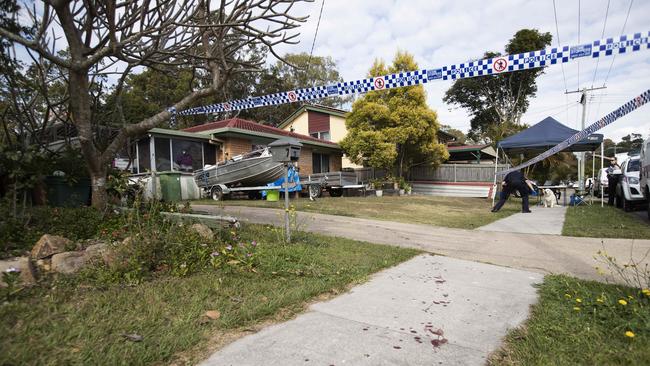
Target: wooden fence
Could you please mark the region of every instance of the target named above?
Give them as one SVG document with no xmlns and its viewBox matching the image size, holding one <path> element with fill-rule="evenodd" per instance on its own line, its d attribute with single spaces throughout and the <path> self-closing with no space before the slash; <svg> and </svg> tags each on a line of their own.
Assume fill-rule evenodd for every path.
<svg viewBox="0 0 650 366">
<path fill-rule="evenodd" d="M 408 181 L 427 181 L 450 182 L 493 182 L 495 170 L 495 166 L 491 164 L 443 164 L 435 168 L 425 166 L 415 167 L 411 168 L 407 176 Z M 355 169 L 358 181 L 366 183 L 374 179 L 380 179 L 386 176 L 386 170 L 367 168 Z M 497 167 L 498 171 L 508 169 L 510 165 L 500 163 Z"/>
</svg>

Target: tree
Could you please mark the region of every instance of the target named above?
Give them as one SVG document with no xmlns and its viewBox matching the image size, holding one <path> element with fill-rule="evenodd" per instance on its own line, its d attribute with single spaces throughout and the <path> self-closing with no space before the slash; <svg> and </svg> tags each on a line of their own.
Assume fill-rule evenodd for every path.
<svg viewBox="0 0 650 366">
<path fill-rule="evenodd" d="M 253 91 L 257 95 L 264 95 L 303 88 L 333 84 L 343 81 L 336 67 L 336 63 L 331 57 L 311 56 L 305 52 L 298 54 L 288 54 L 283 57 L 288 62 L 277 62 L 269 67 L 268 71 L 260 76 Z M 267 124 L 276 125 L 281 122 L 298 108 L 294 103 L 247 110 L 242 112 L 240 116 Z M 313 100 L 309 102 L 332 107 L 340 107 L 351 100 L 351 97 L 341 97 L 337 96 Z"/>
<path fill-rule="evenodd" d="M 469 137 L 476 140 L 481 139 L 490 143 L 495 143 L 504 137 L 517 132 L 521 128 L 520 118 L 526 111 L 529 105 L 529 100 L 535 96 L 537 91 L 536 78 L 543 73 L 543 69 L 537 69 L 456 80 L 443 99 L 447 103 L 459 105 L 467 109 L 472 117 Z M 505 53 L 514 54 L 541 49 L 551 44 L 552 37 L 550 33 L 541 33 L 535 29 L 523 29 L 518 31 L 505 47 Z M 484 58 L 492 58 L 500 55 L 502 53 L 489 51 L 484 54 Z"/>
<path fill-rule="evenodd" d="M 93 91 L 103 89 L 102 76 L 117 75 L 117 91 L 121 90 L 125 79 L 141 67 L 156 69 L 174 75 L 180 66 L 190 67 L 194 76 L 208 82 L 192 85 L 196 88 L 169 106 L 176 110 L 185 109 L 198 100 L 215 94 L 222 89 L 229 78 L 239 73 L 260 72 L 266 59 L 249 50 L 262 46 L 277 57 L 274 47 L 280 44 L 295 43 L 298 34 L 292 33 L 306 18 L 290 14 L 297 0 L 220 1 L 216 6 L 210 0 L 190 1 L 161 0 L 154 2 L 120 2 L 113 0 L 98 2 L 59 0 L 45 0 L 42 7 L 35 7 L 28 12 L 30 24 L 26 27 L 35 30 L 32 37 L 0 23 L 0 35 L 8 41 L 21 46 L 31 55 L 35 65 L 52 64 L 59 69 L 69 95 L 65 113 L 69 115 L 77 130 L 82 153 L 87 163 L 93 189 L 93 206 L 102 207 L 107 203 L 106 178 L 109 163 L 117 151 L 122 148 L 128 138 L 138 136 L 173 116 L 170 110 L 159 111 L 139 121 L 130 121 L 119 129 L 116 137 L 104 149 L 96 144 L 92 127 L 98 116 L 93 106 L 101 97 Z M 2 14 L 15 19 L 14 10 L 1 8 Z"/>
<path fill-rule="evenodd" d="M 369 92 L 354 103 L 351 111 L 346 120 L 348 135 L 339 143 L 353 163 L 379 168 L 395 169 L 400 178 L 415 164 L 425 164 L 436 166 L 449 157 L 445 145 L 438 143 L 436 132 L 440 128 L 436 113 L 427 106 L 425 92 L 422 85 L 408 87 Z M 376 60 L 369 73 L 369 77 L 408 71 L 418 70 L 418 66 L 412 55 L 402 52 L 397 52 L 392 64 L 389 68 L 380 60 Z"/>
<path fill-rule="evenodd" d="M 632 133 L 625 136 L 623 136 L 620 142 L 616 144 L 617 150 L 620 152 L 640 151 L 643 144 L 643 139 L 641 134 L 636 133 Z"/>
</svg>

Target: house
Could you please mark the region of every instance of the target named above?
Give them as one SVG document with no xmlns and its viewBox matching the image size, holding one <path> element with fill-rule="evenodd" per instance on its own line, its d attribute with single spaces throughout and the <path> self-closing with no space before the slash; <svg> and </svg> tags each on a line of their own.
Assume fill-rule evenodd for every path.
<svg viewBox="0 0 650 366">
<path fill-rule="evenodd" d="M 485 144 L 481 145 L 451 145 L 447 146 L 448 151 L 450 156 L 446 163 L 456 163 L 479 164 L 494 164 L 494 159 L 497 159 L 497 154 L 494 148 L 489 144 Z"/>
<path fill-rule="evenodd" d="M 205 124 L 184 129 L 182 132 L 200 134 L 223 142 L 217 152 L 217 160 L 220 161 L 261 148 L 282 137 L 293 137 L 303 144 L 300 159 L 298 163 L 301 175 L 334 171 L 340 171 L 342 167 L 342 151 L 338 144 L 329 140 L 260 124 L 252 121 L 238 118 L 234 118 Z"/>
<path fill-rule="evenodd" d="M 303 144 L 298 164 L 301 175 L 341 170 L 342 149 L 333 142 L 237 118 L 213 122 L 180 130 L 173 130 L 158 128 L 151 129 L 146 135 L 138 140 L 133 151 L 134 159 L 131 170 L 135 179 L 145 180 L 147 196 L 160 195 L 159 177 L 151 181 L 151 176 L 157 176 L 164 172 L 180 172 L 181 196 L 183 200 L 200 198 L 201 193 L 193 178 L 194 171 L 227 159 L 262 148 L 275 140 L 285 137 L 293 137 Z"/>
<path fill-rule="evenodd" d="M 303 105 L 282 122 L 279 124 L 278 128 L 297 133 L 338 143 L 347 135 L 347 128 L 345 122 L 347 111 L 331 107 L 320 105 Z M 437 135 L 440 143 L 449 143 L 455 141 L 455 137 L 443 131 L 438 131 Z M 347 157 L 342 156 L 342 168 L 363 168 L 359 165 L 353 164 Z"/>
</svg>

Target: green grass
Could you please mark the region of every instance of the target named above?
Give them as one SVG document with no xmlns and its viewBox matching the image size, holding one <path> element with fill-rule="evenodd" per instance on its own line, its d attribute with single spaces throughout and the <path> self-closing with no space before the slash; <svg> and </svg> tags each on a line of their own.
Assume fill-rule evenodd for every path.
<svg viewBox="0 0 650 366">
<path fill-rule="evenodd" d="M 349 285 L 364 281 L 372 273 L 399 263 L 416 255 L 419 251 L 296 232 L 297 243 L 286 245 L 274 243 L 273 235 L 259 226 L 250 225 L 241 230 L 242 239 L 259 241 L 257 273 L 222 270 L 206 272 L 183 278 L 165 276 L 133 287 L 115 286 L 102 290 L 78 286 L 80 279 L 54 282 L 53 288 L 32 288 L 20 299 L 0 306 L 0 364 L 131 364 L 135 365 L 168 363 L 180 360 L 195 362 L 205 354 L 209 339 L 266 321 L 283 319 L 304 310 L 305 302 L 319 295 L 344 291 Z M 208 322 L 201 320 L 206 310 L 221 311 L 220 319 Z M 120 335 L 135 333 L 144 336 L 143 342 L 130 342 Z"/>
<path fill-rule="evenodd" d="M 637 289 L 581 280 L 564 276 L 555 275 L 546 277 L 539 290 L 540 300 L 532 309 L 532 315 L 525 325 L 509 333 L 502 348 L 491 356 L 489 364 L 494 365 L 638 365 L 647 364 L 650 359 L 650 298 Z M 635 335 L 633 339 L 625 335 L 625 331 L 632 331 Z M 627 305 L 618 304 L 618 299 L 626 299 Z"/>
<path fill-rule="evenodd" d="M 336 198 L 324 197 L 312 202 L 307 199 L 296 199 L 291 201 L 298 211 L 314 212 L 335 215 L 384 220 L 456 228 L 471 229 L 479 227 L 508 216 L 521 210 L 520 201 L 511 198 L 501 211 L 495 214 L 490 212 L 492 200 L 475 198 L 440 197 L 422 196 L 391 196 L 381 197 L 370 196 L 366 197 L 342 197 Z M 232 206 L 243 206 L 277 208 L 283 208 L 284 202 L 271 202 L 264 200 L 233 199 L 221 202 L 209 200 L 198 201 L 194 204 L 214 204 Z"/>
<path fill-rule="evenodd" d="M 582 237 L 611 238 L 646 239 L 650 239 L 650 226 L 632 215 L 612 206 L 606 206 L 602 207 L 599 205 L 572 207 L 567 208 L 562 235 Z"/>
</svg>

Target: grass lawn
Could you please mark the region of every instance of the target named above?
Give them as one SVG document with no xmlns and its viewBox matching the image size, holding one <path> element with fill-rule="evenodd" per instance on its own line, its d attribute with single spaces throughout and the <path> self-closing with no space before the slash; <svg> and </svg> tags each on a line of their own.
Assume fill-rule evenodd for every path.
<svg viewBox="0 0 650 366">
<path fill-rule="evenodd" d="M 500 212 L 495 214 L 490 212 L 492 201 L 487 199 L 473 198 L 419 196 L 387 196 L 383 197 L 369 196 L 367 197 L 324 197 L 312 202 L 303 198 L 291 201 L 298 211 L 305 211 L 336 215 L 430 225 L 457 228 L 472 229 L 482 226 L 520 211 L 521 207 L 521 201 L 511 198 Z M 278 208 L 283 208 L 284 202 L 271 202 L 264 200 L 233 199 L 221 202 L 210 200 L 195 201 L 199 204 L 212 204 L 232 206 L 244 206 Z"/>
<path fill-rule="evenodd" d="M 162 277 L 134 286 L 111 286 L 101 290 L 83 285 L 83 279 L 58 280 L 50 286 L 29 289 L 18 299 L 0 306 L 0 364 L 77 364 L 134 365 L 200 361 L 222 339 L 245 333 L 247 329 L 265 322 L 284 320 L 303 310 L 307 302 L 321 295 L 339 293 L 352 285 L 366 280 L 370 274 L 413 257 L 419 251 L 296 232 L 297 242 L 289 245 L 275 243 L 274 235 L 260 226 L 249 225 L 241 230 L 242 239 L 259 241 L 257 273 L 225 269 L 207 271 L 187 277 Z M 210 321 L 202 315 L 209 310 L 219 310 L 220 318 Z M 143 341 L 135 342 L 125 339 L 122 334 L 142 335 Z"/>
<path fill-rule="evenodd" d="M 491 356 L 489 365 L 646 365 L 650 359 L 650 297 L 639 290 L 627 287 L 580 280 L 565 276 L 553 275 L 546 277 L 539 290 L 540 300 L 533 308 L 531 317 L 523 327 L 514 330 L 509 333 L 502 348 Z M 619 303 L 621 299 L 625 300 L 623 304 Z"/>
<path fill-rule="evenodd" d="M 567 209 L 562 235 L 568 236 L 587 237 L 610 238 L 650 239 L 650 225 L 622 210 L 611 206 L 606 206 L 602 207 L 599 205 L 572 207 Z"/>
</svg>

